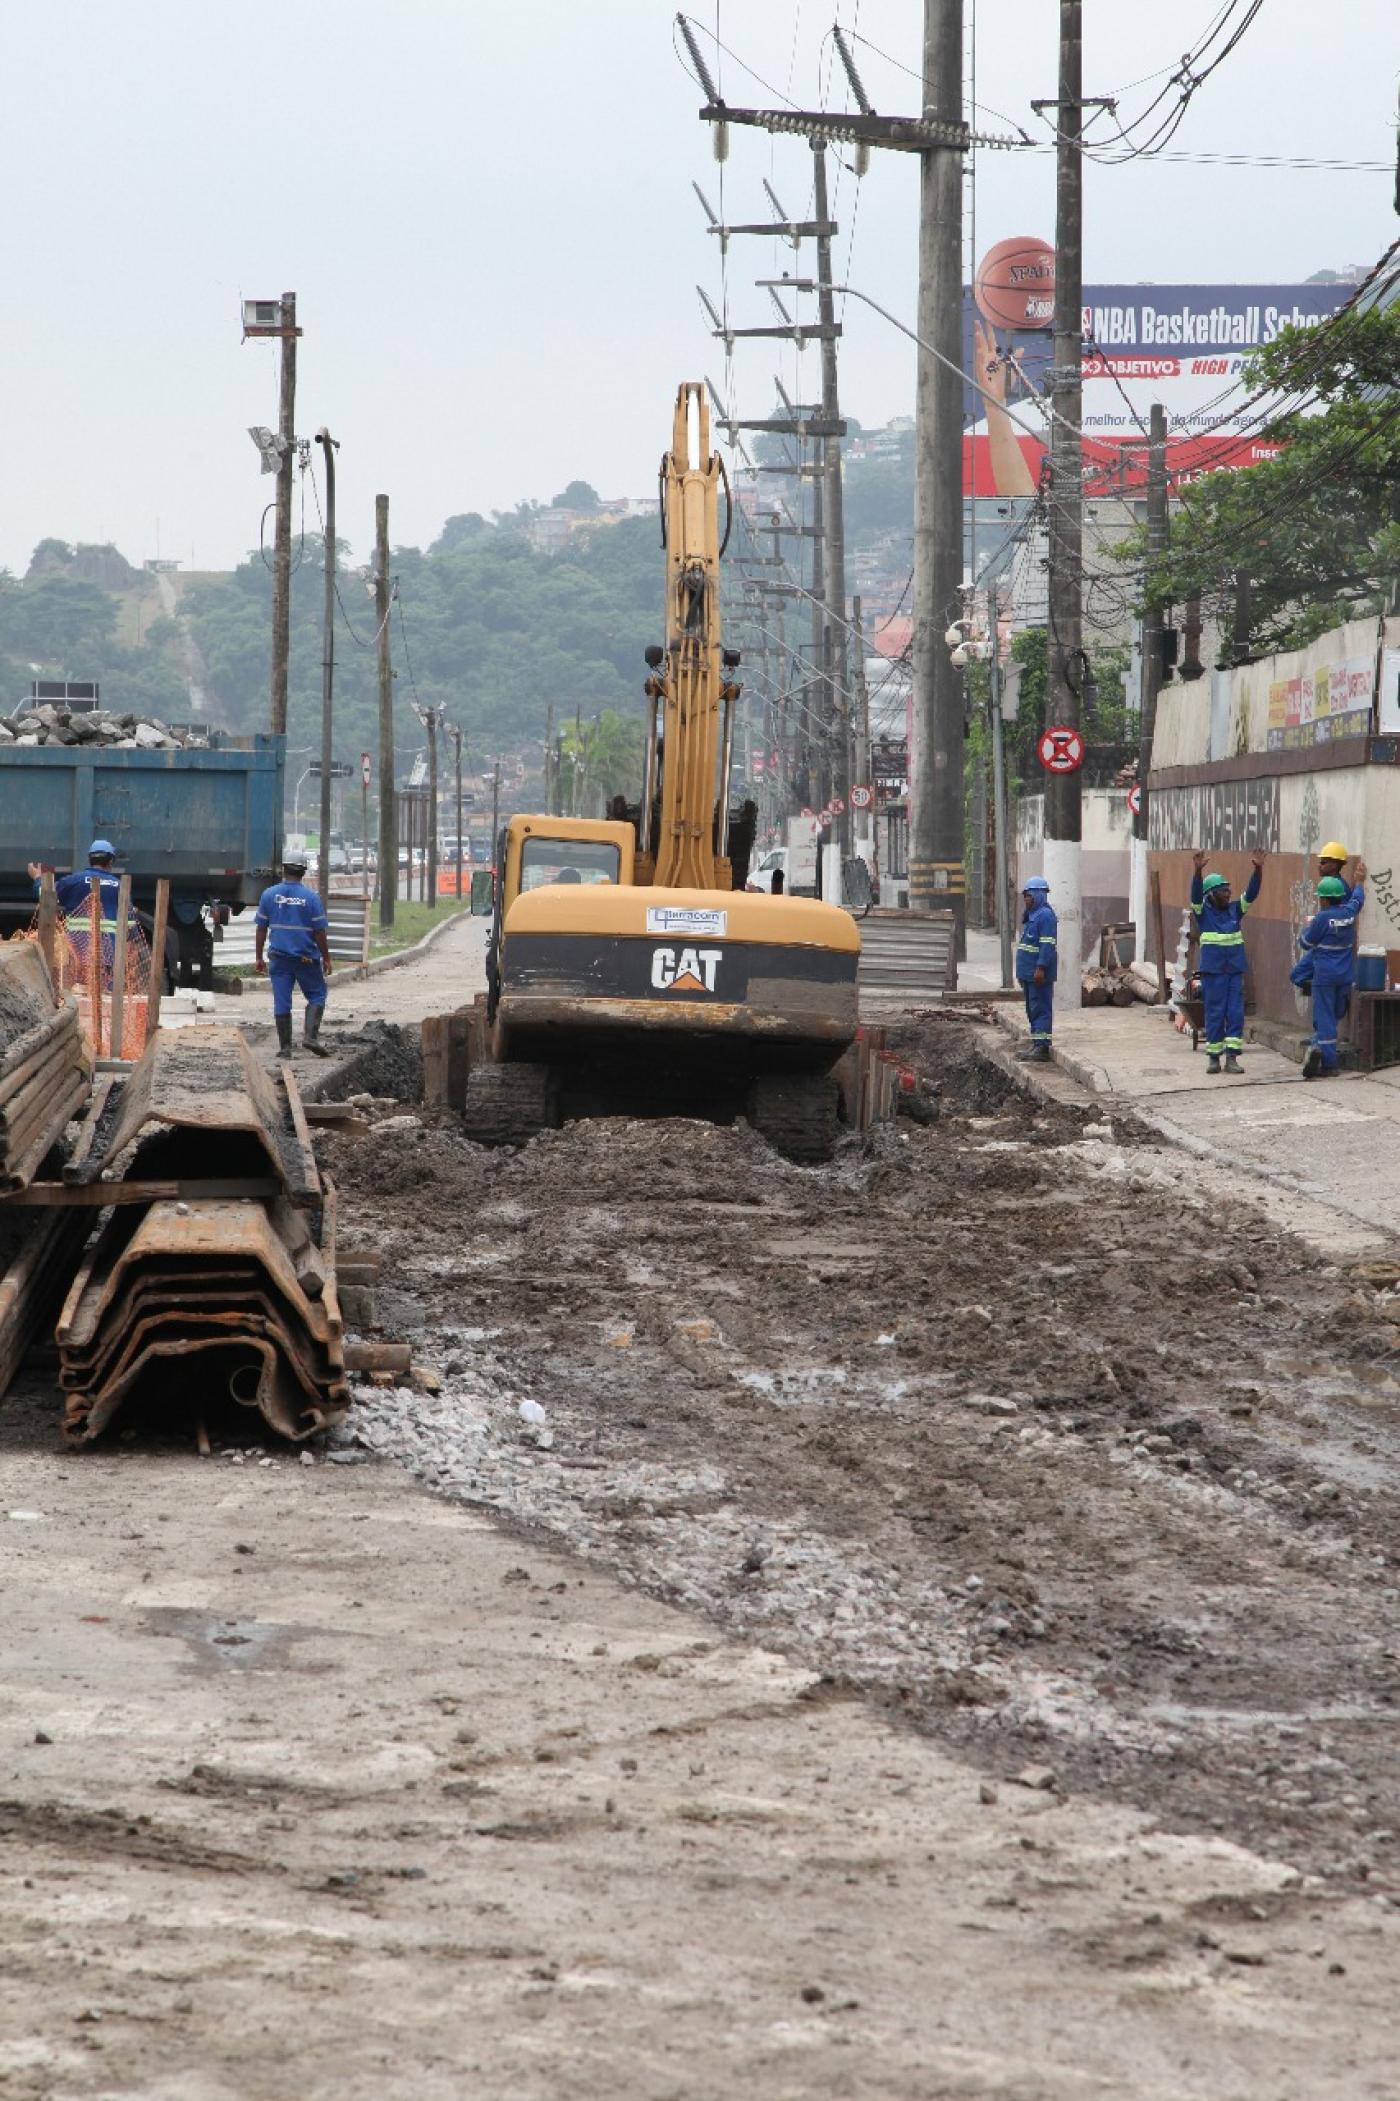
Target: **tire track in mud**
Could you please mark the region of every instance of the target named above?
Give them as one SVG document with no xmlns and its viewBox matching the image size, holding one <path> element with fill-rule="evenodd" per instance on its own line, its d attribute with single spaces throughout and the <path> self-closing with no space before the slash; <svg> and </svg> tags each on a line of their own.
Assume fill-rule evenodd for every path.
<svg viewBox="0 0 1400 2101">
<path fill-rule="evenodd" d="M 1400 1791 L 1389 1750 L 1400 1677 L 1394 1622 L 1397 1410 L 1390 1304 L 1400 1265 L 1324 1266 L 1245 1208 L 1219 1206 L 1195 1162 L 1011 1096 L 964 1027 L 929 1022 L 911 1048 L 944 1089 L 945 1116 L 934 1129 L 884 1132 L 822 1171 L 788 1166 L 747 1131 L 683 1123 L 576 1124 L 515 1154 L 486 1154 L 446 1127 L 405 1126 L 357 1145 L 329 1140 L 348 1228 L 384 1247 L 393 1281 L 385 1318 L 422 1323 L 418 1349 L 440 1369 L 440 1393 L 362 1394 L 355 1434 L 449 1494 L 480 1502 L 885 1704 L 1000 1770 L 1046 1766 L 1059 1784 L 1128 1796 L 1177 1826 L 1210 1828 L 1377 1891 L 1396 1891 Z M 548 1411 L 542 1434 L 518 1420 L 527 1397 Z"/>
</svg>

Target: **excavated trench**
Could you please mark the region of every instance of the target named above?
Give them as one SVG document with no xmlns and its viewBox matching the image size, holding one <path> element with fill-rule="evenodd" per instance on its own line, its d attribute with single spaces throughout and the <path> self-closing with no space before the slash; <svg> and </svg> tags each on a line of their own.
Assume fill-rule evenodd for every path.
<svg viewBox="0 0 1400 2101">
<path fill-rule="evenodd" d="M 941 1121 L 849 1140 L 830 1168 L 782 1162 L 745 1126 L 585 1121 L 503 1153 L 386 1103 L 367 1135 L 317 1140 L 341 1190 L 343 1238 L 384 1251 L 383 1324 L 412 1338 L 437 1392 L 360 1390 L 347 1434 L 452 1496 L 469 1500 L 826 1673 L 833 1693 L 873 1698 L 1005 1773 L 1150 1804 L 1168 1828 L 1210 1829 L 1370 1890 L 1400 1894 L 1400 1786 L 1391 1752 L 1400 1684 L 1395 1567 L 1400 1263 L 1328 1265 L 1249 1210 L 1215 1201 L 1193 1162 L 1128 1130 L 1027 1101 L 984 1056 L 978 1026 L 930 1018 L 902 1029 L 900 1055 L 943 1089 Z"/>
</svg>

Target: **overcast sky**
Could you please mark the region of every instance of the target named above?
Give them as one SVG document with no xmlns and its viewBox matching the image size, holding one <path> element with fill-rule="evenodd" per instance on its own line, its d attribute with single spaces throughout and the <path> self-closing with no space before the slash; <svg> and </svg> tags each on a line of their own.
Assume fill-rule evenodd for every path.
<svg viewBox="0 0 1400 2101">
<path fill-rule="evenodd" d="M 40 536 L 114 542 L 136 563 L 158 551 L 199 567 L 229 566 L 254 544 L 272 482 L 261 479 L 246 425 L 276 420 L 276 346 L 240 341 L 239 299 L 297 290 L 303 326 L 297 430 L 340 437 L 340 528 L 362 554 L 372 534 L 374 492 L 389 491 L 394 542 L 427 545 L 450 514 L 548 498 L 576 474 L 611 496 L 651 489 L 678 379 L 723 368 L 694 296 L 697 280 L 719 297 L 720 263 L 689 184 L 722 201 L 698 92 L 674 54 L 671 0 L 190 0 L 179 10 L 115 0 L 49 0 L 6 10 L 7 293 L 0 329 L 5 429 L 1 563 L 22 572 Z M 1098 281 L 1289 282 L 1378 255 L 1396 235 L 1391 175 L 1143 163 L 1087 172 L 1085 278 Z M 1174 144 L 1178 150 L 1393 161 L 1399 35 L 1394 0 L 1268 0 L 1244 43 L 1198 95 Z M 828 36 L 835 0 L 722 0 L 716 68 L 731 104 L 847 102 Z M 840 177 L 838 272 L 913 321 L 917 162 L 884 153 L 861 183 Z M 1128 84 L 1171 65 L 1217 12 L 1218 0 L 1086 0 L 1085 88 L 1137 108 L 1157 87 Z M 1028 103 L 1055 90 L 1054 0 L 981 0 L 977 61 L 980 124 L 1035 123 Z M 840 19 L 889 56 L 856 46 L 876 109 L 917 113 L 920 0 L 840 0 Z M 912 349 L 882 321 L 852 302 L 840 369 L 845 407 L 868 424 L 912 408 Z M 977 241 L 1053 233 L 1053 164 L 1048 155 L 985 153 L 977 157 Z M 722 194 L 729 218 L 762 219 L 765 174 L 791 214 L 807 207 L 812 158 L 805 142 L 735 129 Z M 737 325 L 768 319 L 751 279 L 785 265 L 766 241 L 731 246 L 728 301 Z M 741 413 L 765 414 L 776 351 L 741 345 L 734 370 Z M 815 348 L 800 368 L 808 395 L 817 387 Z M 696 1 L 696 20 L 715 28 L 715 0 Z"/>
</svg>

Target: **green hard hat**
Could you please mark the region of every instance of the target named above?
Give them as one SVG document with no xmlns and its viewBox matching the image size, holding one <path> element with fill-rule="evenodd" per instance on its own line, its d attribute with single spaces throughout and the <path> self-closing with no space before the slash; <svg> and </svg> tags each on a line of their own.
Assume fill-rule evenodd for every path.
<svg viewBox="0 0 1400 2101">
<path fill-rule="evenodd" d="M 1321 879 L 1317 886 L 1317 896 L 1321 899 L 1332 901 L 1342 899 L 1348 895 L 1348 885 L 1338 876 L 1328 876 Z"/>
<path fill-rule="evenodd" d="M 1213 872 L 1204 876 L 1202 887 L 1206 892 L 1219 887 L 1228 887 L 1228 877 L 1218 872 Z"/>
</svg>

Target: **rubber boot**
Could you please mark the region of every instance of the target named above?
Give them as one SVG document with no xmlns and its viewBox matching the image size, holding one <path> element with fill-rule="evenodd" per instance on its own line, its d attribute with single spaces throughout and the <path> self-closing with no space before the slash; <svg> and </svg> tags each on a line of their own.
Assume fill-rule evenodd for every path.
<svg viewBox="0 0 1400 2101">
<path fill-rule="evenodd" d="M 1237 1053 L 1231 1051 L 1226 1053 L 1224 1068 L 1226 1074 L 1242 1075 L 1244 1070 Z"/>
<path fill-rule="evenodd" d="M 1051 1046 L 1047 1043 L 1042 1042 L 1034 1045 L 1031 1054 L 1031 1062 L 1048 1063 L 1052 1061 L 1052 1055 Z"/>
<path fill-rule="evenodd" d="M 1302 1067 L 1302 1075 L 1305 1080 L 1313 1080 L 1323 1075 L 1324 1067 L 1322 1052 L 1313 1044 L 1306 1052 Z"/>
<path fill-rule="evenodd" d="M 307 1005 L 304 1028 L 303 1047 L 313 1055 L 319 1058 L 330 1057 L 331 1051 L 319 1041 L 319 1033 L 325 1010 L 324 1005 Z"/>
<path fill-rule="evenodd" d="M 1209 1075 L 1219 1075 L 1222 1070 L 1220 1058 L 1217 1054 L 1209 1054 L 1207 1060 L 1205 1071 Z"/>
<path fill-rule="evenodd" d="M 277 1054 L 278 1059 L 286 1061 L 291 1059 L 293 1054 L 292 1047 L 293 1029 L 292 1016 L 288 1014 L 279 1014 L 274 1016 L 279 1046 Z"/>
</svg>

